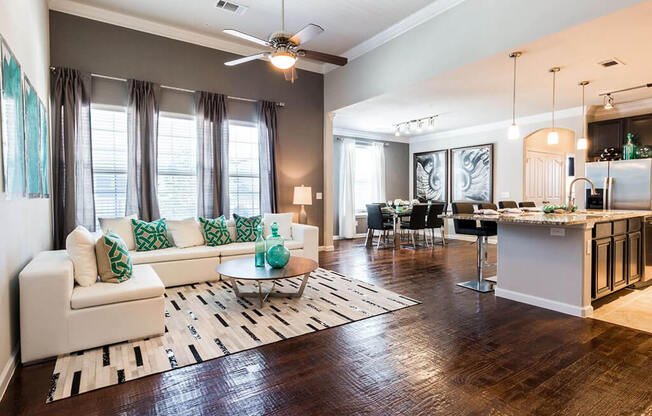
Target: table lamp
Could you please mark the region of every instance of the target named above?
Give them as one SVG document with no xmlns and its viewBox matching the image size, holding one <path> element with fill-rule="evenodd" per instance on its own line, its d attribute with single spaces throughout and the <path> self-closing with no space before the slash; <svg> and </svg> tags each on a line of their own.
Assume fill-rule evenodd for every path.
<svg viewBox="0 0 652 416">
<path fill-rule="evenodd" d="M 307 219 L 307 215 L 305 209 L 305 205 L 312 205 L 312 194 L 311 187 L 302 186 L 294 186 L 294 192 L 293 205 L 301 205 L 301 210 L 299 216 L 299 223 L 305 224 Z"/>
</svg>

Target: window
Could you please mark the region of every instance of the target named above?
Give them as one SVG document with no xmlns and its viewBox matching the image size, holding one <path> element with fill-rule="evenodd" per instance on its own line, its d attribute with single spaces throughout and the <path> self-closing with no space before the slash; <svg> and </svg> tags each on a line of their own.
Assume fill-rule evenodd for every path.
<svg viewBox="0 0 652 416">
<path fill-rule="evenodd" d="M 195 120 L 191 117 L 162 112 L 159 117 L 158 148 L 158 198 L 161 218 L 178 219 L 193 217 L 197 216 L 197 182 Z"/>
<path fill-rule="evenodd" d="M 376 160 L 373 147 L 366 145 L 356 146 L 355 160 L 356 164 L 354 178 L 354 199 L 356 212 L 366 212 L 366 204 L 384 201 L 374 201 L 375 190 L 378 185 L 375 183 L 374 174 L 375 167 L 374 164 Z"/>
<path fill-rule="evenodd" d="M 251 216 L 260 214 L 260 191 L 258 145 L 258 130 L 256 125 L 247 123 L 229 122 L 229 193 L 231 213 L 236 213 L 243 216 Z"/>
<path fill-rule="evenodd" d="M 94 184 L 94 193 L 96 218 L 124 216 L 126 203 L 127 159 L 127 116 L 125 107 L 92 106 L 91 111 L 92 149 Z M 100 224 L 96 222 L 96 228 Z"/>
</svg>

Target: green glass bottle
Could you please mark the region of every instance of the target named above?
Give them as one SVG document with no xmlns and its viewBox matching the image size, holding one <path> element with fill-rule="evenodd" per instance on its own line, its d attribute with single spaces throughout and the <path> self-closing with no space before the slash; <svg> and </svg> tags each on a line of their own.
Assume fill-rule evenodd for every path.
<svg viewBox="0 0 652 416">
<path fill-rule="evenodd" d="M 636 147 L 634 143 L 633 144 L 634 135 L 633 133 L 629 133 L 625 136 L 627 137 L 627 141 L 625 145 L 623 147 L 623 159 L 626 160 L 630 160 L 636 158 L 635 154 L 636 150 Z"/>
<path fill-rule="evenodd" d="M 284 239 L 278 232 L 278 224 L 277 222 L 273 222 L 270 227 L 272 231 L 271 235 L 267 236 L 266 241 L 266 250 L 268 250 L 275 245 L 279 245 L 284 246 Z"/>
<path fill-rule="evenodd" d="M 257 237 L 255 241 L 255 267 L 264 267 L 265 263 L 266 243 L 262 236 L 262 225 L 258 225 L 257 232 Z"/>
</svg>

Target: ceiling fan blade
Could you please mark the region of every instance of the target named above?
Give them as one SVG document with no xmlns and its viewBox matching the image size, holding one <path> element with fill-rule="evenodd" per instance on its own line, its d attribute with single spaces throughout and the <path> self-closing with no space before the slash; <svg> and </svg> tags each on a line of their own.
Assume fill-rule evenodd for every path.
<svg viewBox="0 0 652 416">
<path fill-rule="evenodd" d="M 298 72 L 297 72 L 295 67 L 293 65 L 293 67 L 284 71 L 284 73 L 286 81 L 291 81 L 289 82 L 294 83 L 294 81 L 298 79 Z"/>
<path fill-rule="evenodd" d="M 315 51 L 307 50 L 300 50 L 296 52 L 298 52 L 299 56 L 302 56 L 308 59 L 324 62 L 340 66 L 343 66 L 347 64 L 348 60 L 347 58 Z"/>
<path fill-rule="evenodd" d="M 296 45 L 300 45 L 307 42 L 316 36 L 322 33 L 324 30 L 323 28 L 315 24 L 310 23 L 302 29 L 288 40 Z"/>
<path fill-rule="evenodd" d="M 232 36 L 240 38 L 260 45 L 265 46 L 270 46 L 270 43 L 267 41 L 248 34 L 232 29 L 224 29 L 223 32 Z"/>
<path fill-rule="evenodd" d="M 253 55 L 234 60 L 223 63 L 227 66 L 234 66 L 261 58 L 267 57 L 270 54 L 266 53 L 261 53 Z"/>
</svg>

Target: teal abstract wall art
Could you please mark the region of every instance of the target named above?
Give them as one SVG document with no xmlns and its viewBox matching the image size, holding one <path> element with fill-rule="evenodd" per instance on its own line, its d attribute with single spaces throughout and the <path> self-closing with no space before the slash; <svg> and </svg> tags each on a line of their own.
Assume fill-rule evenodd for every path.
<svg viewBox="0 0 652 416">
<path fill-rule="evenodd" d="M 3 39 L 0 50 L 2 77 L 2 93 L 0 97 L 2 123 L 4 190 L 8 197 L 20 197 L 25 195 L 25 173 L 24 152 L 23 107 L 21 80 L 21 68 Z"/>
<path fill-rule="evenodd" d="M 29 80 L 25 76 L 24 81 L 24 115 L 25 137 L 25 156 L 27 193 L 29 197 L 40 197 L 41 191 L 40 144 L 39 98 Z"/>
<path fill-rule="evenodd" d="M 49 197 L 50 193 L 49 188 L 50 173 L 49 164 L 49 151 L 48 128 L 48 118 L 47 109 L 43 102 L 39 100 L 39 110 L 40 132 L 40 146 L 39 148 L 40 152 L 41 182 L 41 192 L 43 197 Z"/>
</svg>

